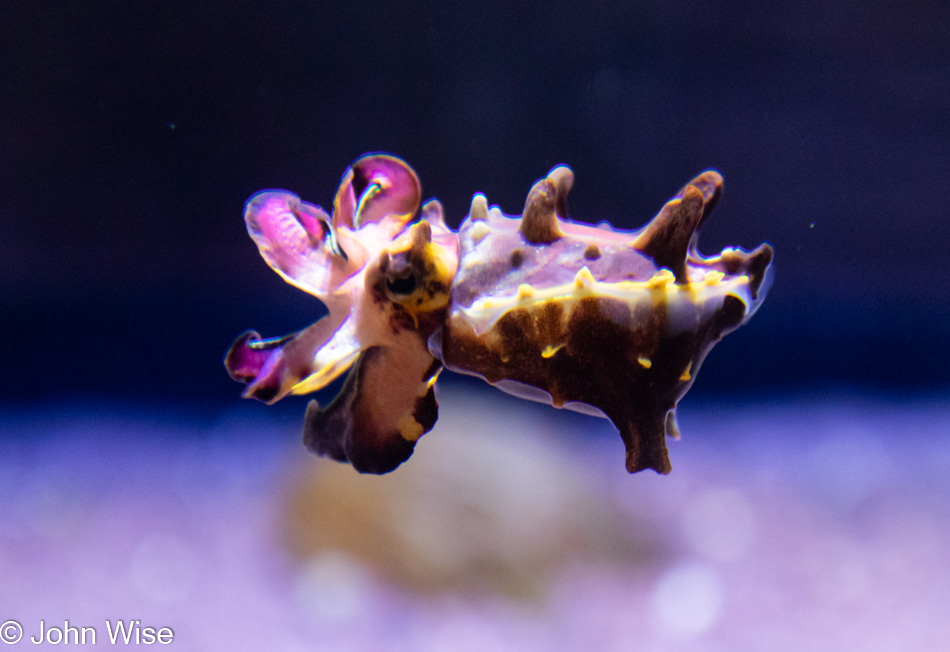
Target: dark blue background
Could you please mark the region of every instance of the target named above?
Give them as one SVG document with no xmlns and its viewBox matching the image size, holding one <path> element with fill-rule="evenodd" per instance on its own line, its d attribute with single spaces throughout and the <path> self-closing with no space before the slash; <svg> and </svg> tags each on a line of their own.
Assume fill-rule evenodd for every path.
<svg viewBox="0 0 950 652">
<path fill-rule="evenodd" d="M 0 9 L 0 316 L 5 342 L 0 402 L 91 398 L 236 401 L 241 388 L 228 379 L 219 359 L 235 335 L 250 326 L 270 336 L 301 328 L 321 313 L 315 300 L 285 284 L 264 264 L 244 229 L 241 209 L 248 194 L 265 187 L 289 188 L 312 202 L 327 204 L 346 165 L 363 151 L 387 150 L 406 158 L 419 172 L 426 195 L 442 199 L 451 225 L 459 224 L 476 190 L 510 213 L 519 212 L 530 184 L 557 163 L 569 163 L 578 174 L 570 209 L 576 219 L 638 228 L 688 179 L 709 166 L 723 171 L 727 192 L 702 235 L 703 252 L 770 241 L 776 248 L 776 282 L 759 315 L 715 349 L 693 391 L 809 392 L 844 386 L 904 393 L 947 389 L 950 358 L 950 269 L 945 252 L 950 241 L 950 11 L 946 2 L 787 3 L 723 2 L 448 3 L 116 2 L 6 2 Z"/>
</svg>

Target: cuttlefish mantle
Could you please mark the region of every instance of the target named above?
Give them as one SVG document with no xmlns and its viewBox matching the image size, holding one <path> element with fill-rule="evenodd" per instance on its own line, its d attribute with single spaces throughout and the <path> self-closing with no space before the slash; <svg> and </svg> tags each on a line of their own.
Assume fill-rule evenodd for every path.
<svg viewBox="0 0 950 652">
<path fill-rule="evenodd" d="M 672 470 L 664 437 L 679 437 L 674 408 L 693 382 L 701 364 L 714 343 L 748 319 L 764 299 L 772 248 L 765 243 L 751 252 L 730 248 L 713 257 L 702 257 L 697 248 L 698 232 L 722 192 L 722 178 L 716 171 L 705 171 L 680 190 L 645 227 L 631 233 L 567 220 L 566 199 L 575 177 L 567 166 L 558 166 L 531 188 L 521 216 L 508 217 L 477 194 L 459 231 L 459 260 L 448 318 L 441 332 L 440 355 L 447 369 L 479 376 L 511 394 L 611 419 L 626 445 L 626 467 L 632 473 L 649 467 L 663 474 Z"/>
</svg>

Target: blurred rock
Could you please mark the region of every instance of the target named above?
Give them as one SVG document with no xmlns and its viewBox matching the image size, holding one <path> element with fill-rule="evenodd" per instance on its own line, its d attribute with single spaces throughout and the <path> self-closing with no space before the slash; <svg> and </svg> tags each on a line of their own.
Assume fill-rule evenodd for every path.
<svg viewBox="0 0 950 652">
<path fill-rule="evenodd" d="M 551 424 L 557 424 L 558 413 L 527 409 L 497 392 L 452 389 L 442 393 L 442 413 L 436 429 L 421 440 L 412 459 L 388 476 L 359 475 L 350 466 L 308 457 L 289 485 L 286 507 L 286 544 L 301 564 L 325 554 L 343 554 L 364 564 L 384 579 L 421 593 L 500 594 L 520 599 L 540 599 L 557 576 L 578 563 L 629 565 L 652 563 L 665 546 L 653 526 L 638 521 L 616 503 L 590 463 L 575 457 Z"/>
</svg>

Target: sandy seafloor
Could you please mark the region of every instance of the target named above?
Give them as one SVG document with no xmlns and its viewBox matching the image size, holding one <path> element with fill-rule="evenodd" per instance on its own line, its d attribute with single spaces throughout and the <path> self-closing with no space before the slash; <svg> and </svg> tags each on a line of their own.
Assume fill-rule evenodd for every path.
<svg viewBox="0 0 950 652">
<path fill-rule="evenodd" d="M 241 404 L 216 414 L 171 406 L 144 408 L 85 405 L 2 410 L 0 426 L 0 620 L 17 619 L 29 637 L 41 622 L 93 626 L 98 639 L 81 649 L 117 649 L 107 639 L 105 620 L 133 620 L 174 629 L 174 643 L 158 648 L 201 651 L 408 650 L 879 650 L 950 650 L 950 399 L 935 397 L 912 400 L 833 395 L 762 402 L 686 397 L 681 408 L 682 441 L 670 443 L 674 473 L 626 475 L 620 441 L 605 421 L 534 407 L 462 384 L 441 392 L 442 418 L 407 464 L 383 480 L 360 477 L 311 458 L 297 442 L 302 410 Z M 8 650 L 67 647 L 31 644 L 25 638 Z"/>
</svg>

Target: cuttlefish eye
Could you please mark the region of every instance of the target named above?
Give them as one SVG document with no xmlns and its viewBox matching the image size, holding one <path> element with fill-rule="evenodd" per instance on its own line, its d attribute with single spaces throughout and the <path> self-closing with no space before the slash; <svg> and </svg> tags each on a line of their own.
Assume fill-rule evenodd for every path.
<svg viewBox="0 0 950 652">
<path fill-rule="evenodd" d="M 420 276 L 425 270 L 421 269 L 423 261 L 414 260 L 410 251 L 395 253 L 391 253 L 383 267 L 386 289 L 392 299 L 399 301 L 414 293 L 421 285 Z"/>
<path fill-rule="evenodd" d="M 399 276 L 394 278 L 388 279 L 386 284 L 389 294 L 396 298 L 404 297 L 412 294 L 416 289 L 418 285 L 418 281 L 415 274 L 410 270 L 405 276 Z"/>
</svg>

